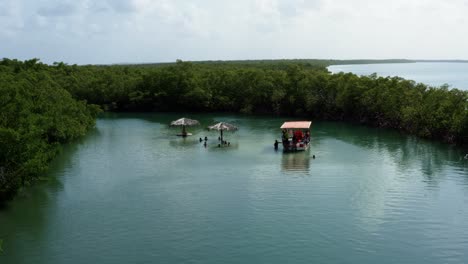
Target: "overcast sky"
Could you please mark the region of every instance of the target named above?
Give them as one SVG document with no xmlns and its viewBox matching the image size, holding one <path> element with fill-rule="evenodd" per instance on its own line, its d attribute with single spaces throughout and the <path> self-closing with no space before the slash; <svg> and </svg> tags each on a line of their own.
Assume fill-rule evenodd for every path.
<svg viewBox="0 0 468 264">
<path fill-rule="evenodd" d="M 357 58 L 462 59 L 468 59 L 468 0 L 240 0 L 228 1 L 212 0 L 0 0 L 0 57 L 23 59 L 37 57 L 48 64 L 57 61 L 81 64 L 95 63 L 156 62 L 183 60 L 222 60 L 245 59 L 318 58 L 348 59 Z"/>
</svg>

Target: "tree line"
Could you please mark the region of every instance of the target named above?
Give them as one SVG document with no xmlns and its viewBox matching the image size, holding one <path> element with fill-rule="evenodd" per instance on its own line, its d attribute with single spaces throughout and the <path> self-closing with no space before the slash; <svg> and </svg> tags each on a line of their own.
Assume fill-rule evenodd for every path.
<svg viewBox="0 0 468 264">
<path fill-rule="evenodd" d="M 85 134 L 87 130 L 93 126 L 100 107 L 87 104 L 83 101 L 76 100 L 54 79 L 49 67 L 39 63 L 36 59 L 22 62 L 3 59 L 0 63 L 0 203 L 10 197 L 22 186 L 27 185 L 45 171 L 51 159 L 56 155 L 60 145 L 75 139 Z"/>
<path fill-rule="evenodd" d="M 202 112 L 221 111 L 251 114 L 257 113 L 293 116 L 303 116 L 311 119 L 352 121 L 375 126 L 392 128 L 422 137 L 460 144 L 468 144 L 468 92 L 446 87 L 433 87 L 396 77 L 360 76 L 349 73 L 330 74 L 325 67 L 337 61 L 311 60 L 248 61 L 224 62 L 220 61 L 192 63 L 179 61 L 175 63 L 151 65 L 116 65 L 102 66 L 90 65 L 80 66 L 61 63 L 46 65 L 35 59 L 24 61 L 2 59 L 0 65 L 0 164 L 3 169 L 0 175 L 0 199 L 36 177 L 46 168 L 49 160 L 55 155 L 59 145 L 70 141 L 84 134 L 93 126 L 99 107 L 106 111 L 179 111 Z"/>
<path fill-rule="evenodd" d="M 104 109 L 110 111 L 183 111 L 202 112 L 223 111 L 249 114 L 257 113 L 292 116 L 302 116 L 314 119 L 351 121 L 375 126 L 392 128 L 422 137 L 453 143 L 468 144 L 468 92 L 443 86 L 434 87 L 397 77 L 360 76 L 350 73 L 330 74 L 321 60 L 315 64 L 308 61 L 280 61 L 215 62 L 193 63 L 179 61 L 173 64 L 155 67 L 141 66 L 85 66 L 81 67 L 60 65 L 54 67 L 55 77 L 76 99 L 99 105 Z"/>
</svg>

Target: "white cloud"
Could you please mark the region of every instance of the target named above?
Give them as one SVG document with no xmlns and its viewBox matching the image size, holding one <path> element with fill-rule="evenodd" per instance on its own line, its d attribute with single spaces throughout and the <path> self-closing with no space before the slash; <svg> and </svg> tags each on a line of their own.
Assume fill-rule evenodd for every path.
<svg viewBox="0 0 468 264">
<path fill-rule="evenodd" d="M 76 6 L 70 3 L 57 3 L 56 5 L 46 6 L 40 7 L 37 12 L 39 15 L 47 17 L 50 16 L 68 16 L 74 14 L 77 10 Z"/>
<path fill-rule="evenodd" d="M 15 5 L 15 1 L 11 0 L 4 0 L 0 2 L 0 17 L 5 16 L 10 16 L 14 14 L 16 8 L 18 7 Z"/>
<path fill-rule="evenodd" d="M 150 61 L 172 61 L 178 58 L 189 60 L 220 59 L 299 58 L 468 58 L 466 29 L 468 25 L 468 20 L 465 16 L 468 10 L 468 0 L 437 1 L 433 0 L 352 0 L 246 0 L 230 1 L 202 0 L 196 1 L 174 0 L 106 0 L 102 1 L 82 0 L 0 0 L 0 41 L 6 43 L 0 52 L 3 57 L 21 58 L 39 57 L 48 62 L 64 60 L 70 63 L 102 63 Z M 37 48 L 37 42 L 41 42 L 41 47 Z"/>
</svg>

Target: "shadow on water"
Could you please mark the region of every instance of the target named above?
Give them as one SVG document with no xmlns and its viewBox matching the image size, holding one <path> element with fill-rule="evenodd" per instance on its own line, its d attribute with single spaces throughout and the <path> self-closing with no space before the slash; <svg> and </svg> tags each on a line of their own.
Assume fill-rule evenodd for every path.
<svg viewBox="0 0 468 264">
<path fill-rule="evenodd" d="M 376 152 L 377 155 L 387 154 L 402 172 L 409 172 L 414 169 L 415 164 L 419 165 L 419 170 L 423 173 L 428 183 L 435 184 L 440 178 L 440 173 L 447 165 L 454 166 L 466 171 L 468 166 L 468 161 L 463 160 L 464 150 L 460 148 L 442 143 L 421 139 L 403 134 L 393 130 L 369 127 L 361 125 L 337 122 L 318 122 L 312 124 L 313 147 L 321 146 L 323 140 L 334 139 Z M 257 133 L 279 134 L 279 127 L 285 120 L 297 120 L 305 118 L 297 118 L 262 116 L 248 116 L 220 113 L 117 113 L 104 113 L 101 118 L 122 118 L 137 119 L 159 124 L 162 126 L 160 137 L 165 137 L 177 133 L 181 128 L 169 126 L 170 122 L 184 116 L 199 120 L 202 125 L 188 128 L 196 138 L 207 136 L 211 142 L 218 137 L 216 131 L 208 131 L 206 127 L 219 121 L 224 121 L 232 123 L 240 127 L 239 136 L 244 138 L 253 136 Z M 294 168 L 286 164 L 304 163 L 311 162 L 299 157 L 293 158 L 286 156 L 282 158 L 286 167 Z M 187 141 L 173 140 L 169 141 L 172 147 L 185 147 L 194 146 L 195 142 Z M 464 177 L 468 183 L 468 176 Z"/>
<path fill-rule="evenodd" d="M 426 178 L 427 182 L 432 183 L 436 182 L 440 179 L 439 175 L 446 165 L 455 166 L 465 170 L 468 162 L 463 161 L 463 149 L 442 143 L 422 139 L 402 134 L 396 131 L 346 123 L 334 122 L 319 122 L 312 123 L 312 130 L 313 146 L 310 153 L 315 153 L 313 148 L 321 145 L 323 140 L 332 138 L 355 146 L 373 151 L 378 155 L 387 154 L 402 172 L 408 172 L 414 169 L 415 164 L 418 164 L 420 170 Z M 180 128 L 169 126 L 170 122 L 183 116 L 199 120 L 202 125 L 188 128 L 195 136 L 194 141 L 188 140 L 171 139 L 170 145 L 174 147 L 188 147 L 196 145 L 198 137 L 208 136 L 210 144 L 206 148 L 215 150 L 217 145 L 212 141 L 218 137 L 217 131 L 207 131 L 207 126 L 219 121 L 224 121 L 232 123 L 240 127 L 239 134 L 244 138 L 253 136 L 257 133 L 279 134 L 279 127 L 285 120 L 297 120 L 305 118 L 297 118 L 262 116 L 248 116 L 220 113 L 162 113 L 128 113 L 120 114 L 106 113 L 101 118 L 126 118 L 143 120 L 162 125 L 161 138 L 177 133 Z M 281 160 L 285 171 L 292 171 L 296 165 L 303 164 L 304 169 L 309 167 L 310 159 L 285 155 Z M 234 144 L 230 148 L 236 148 Z M 464 178 L 468 181 L 468 176 Z"/>
<path fill-rule="evenodd" d="M 208 130 L 208 126 L 212 125 L 218 122 L 228 122 L 241 127 L 239 116 L 222 114 L 204 114 L 196 113 L 198 114 L 188 113 L 122 113 L 116 114 L 104 115 L 103 118 L 125 118 L 143 120 L 161 125 L 160 135 L 165 137 L 178 134 L 181 130 L 181 127 L 176 126 L 174 127 L 170 126 L 171 122 L 182 117 L 188 117 L 199 121 L 201 125 L 187 127 L 187 132 L 191 133 L 194 135 L 188 138 L 200 138 L 208 137 L 211 141 L 219 137 L 219 131 L 212 131 Z M 224 132 L 227 136 L 236 132 Z"/>
<path fill-rule="evenodd" d="M 175 131 L 179 131 L 181 127 L 170 127 L 171 122 L 182 117 L 185 117 L 198 120 L 201 124 L 198 126 L 189 127 L 187 131 L 192 132 L 207 131 L 207 127 L 218 122 L 226 122 L 231 123 L 242 128 L 247 128 L 254 130 L 279 130 L 279 126 L 286 120 L 303 120 L 300 118 L 276 117 L 270 116 L 258 116 L 222 113 L 103 113 L 99 118 L 106 119 L 125 118 L 142 120 L 167 126 L 167 128 Z"/>
<path fill-rule="evenodd" d="M 95 246 L 96 250 L 84 249 L 98 257 L 104 252 L 115 255 L 129 248 L 133 250 L 152 245 L 150 252 L 154 252 L 170 241 L 188 241 L 189 246 L 198 245 L 188 253 L 178 246 L 163 248 L 192 257 L 200 245 L 208 249 L 210 244 L 199 244 L 195 242 L 208 238 L 203 230 L 211 230 L 225 240 L 226 235 L 211 228 L 218 218 L 209 218 L 226 208 L 227 216 L 235 215 L 237 208 L 244 209 L 241 198 L 254 194 L 251 206 L 259 209 L 259 218 L 245 224 L 262 223 L 262 214 L 274 220 L 280 220 L 282 215 L 290 218 L 288 203 L 295 201 L 288 198 L 301 197 L 287 193 L 298 184 L 312 184 L 307 186 L 314 189 L 312 179 L 323 180 L 319 177 L 301 177 L 316 171 L 330 175 L 328 171 L 340 166 L 345 169 L 356 160 L 365 166 L 368 161 L 363 159 L 376 157 L 405 172 L 403 177 L 412 177 L 416 167 L 430 184 L 438 184 L 449 166 L 457 168 L 468 183 L 467 161 L 460 160 L 461 150 L 450 146 L 409 137 L 393 131 L 329 122 L 314 122 L 312 129 L 312 145 L 310 151 L 291 153 L 282 153 L 281 147 L 276 153 L 273 149 L 274 138 L 281 136 L 279 127 L 285 118 L 231 116 L 220 114 L 181 115 L 177 114 L 138 114 L 104 114 L 98 121 L 100 130 L 91 131 L 82 141 L 65 146 L 63 151 L 51 165 L 50 180 L 27 189 L 24 194 L 13 201 L 13 205 L 4 212 L 0 211 L 0 237 L 4 242 L 4 256 L 0 256 L 0 263 L 22 263 L 27 257 L 29 263 L 56 252 L 58 259 L 71 252 L 82 252 L 84 245 Z M 210 166 L 231 173 L 224 177 L 212 177 L 216 174 L 181 177 L 165 176 L 151 177 L 165 168 L 162 174 L 187 172 L 183 167 L 177 168 L 179 153 L 189 149 L 193 150 L 193 156 L 203 153 L 199 159 L 190 159 L 186 166 Z M 76 209 L 76 214 L 67 214 L 73 205 L 83 203 L 79 197 L 66 197 L 87 192 L 94 182 L 101 179 L 106 170 L 98 170 L 108 164 L 108 181 L 102 181 L 99 186 L 105 196 L 95 196 L 110 200 L 101 203 L 106 207 L 90 206 L 99 200 L 94 199 L 88 204 L 83 204 L 84 211 Z M 229 135 L 230 147 L 217 148 L 217 131 L 207 131 L 206 126 L 221 120 L 233 123 L 241 127 L 238 132 Z M 100 228 L 109 226 L 118 232 L 106 234 L 100 241 L 99 230 L 88 229 L 89 237 L 81 236 L 91 224 L 96 224 L 98 218 L 88 217 L 90 222 L 70 221 L 74 215 L 86 215 L 88 208 L 106 219 L 108 214 L 112 221 L 103 223 Z M 195 136 L 185 138 L 175 137 L 178 128 L 170 128 L 169 122 L 183 116 L 198 119 L 203 125 L 191 129 Z M 83 187 L 67 194 L 68 188 L 77 182 L 70 180 L 84 176 L 90 172 L 80 173 L 80 167 L 95 159 L 96 178 L 87 178 Z M 361 208 L 378 211 L 379 196 L 382 192 L 379 188 L 358 193 L 378 194 L 368 196 Z M 233 183 L 232 196 L 224 194 L 223 187 L 203 198 L 196 190 L 205 191 L 214 186 L 229 186 Z M 265 180 L 270 175 L 275 175 L 279 169 L 287 175 L 300 177 L 301 181 L 285 182 L 282 177 L 271 177 Z M 298 218 L 303 223 L 294 234 L 293 241 L 301 231 L 307 235 L 311 234 L 307 227 L 314 226 Z M 112 160 L 100 159 L 102 154 L 115 152 L 124 148 L 131 152 L 120 151 Z M 284 214 L 274 209 L 281 208 L 281 204 L 268 205 L 263 201 L 284 202 L 288 209 Z M 264 235 L 269 239 L 277 235 L 271 233 L 276 227 L 267 223 Z M 130 212 L 123 216 L 119 207 L 107 206 L 121 201 Z M 340 164 L 342 157 L 353 156 L 356 149 L 361 155 Z M 167 150 L 173 154 L 164 158 L 151 154 Z M 238 174 L 251 174 L 250 166 L 258 171 L 257 176 L 248 178 Z M 207 149 L 197 140 L 205 135 L 209 138 Z M 289 233 L 291 225 L 280 225 L 278 232 Z M 305 203 L 320 196 L 312 197 L 307 188 L 304 198 Z M 320 191 L 322 187 L 333 187 L 335 178 L 329 178 L 330 182 L 314 190 Z M 247 178 L 254 191 L 245 192 L 244 183 Z M 236 218 L 222 218 L 222 224 L 231 225 Z M 136 178 L 128 179 L 127 174 L 132 174 L 136 168 L 141 169 Z M 193 231 L 203 233 L 201 240 L 191 236 Z M 156 255 L 146 256 L 139 251 L 134 254 L 153 260 Z M 106 190 L 107 185 L 120 180 L 121 184 Z M 331 214 L 334 207 L 316 207 Z M 228 207 L 217 199 L 212 198 L 227 197 Z M 146 152 L 122 164 L 134 153 Z M 318 221 L 328 221 L 327 215 L 317 215 Z M 321 212 L 301 209 L 298 215 L 307 215 L 306 211 Z M 132 218 L 133 222 L 119 221 L 123 218 Z M 192 224 L 209 223 L 207 227 Z M 368 176 L 365 180 L 372 181 L 374 177 Z M 338 223 L 328 228 L 337 229 Z M 317 226 L 320 232 L 327 229 Z M 102 244 L 92 243 L 93 238 Z M 310 160 L 315 153 L 317 160 Z M 391 177 L 391 169 L 385 176 Z M 343 248 L 349 244 L 337 244 Z M 113 190 L 125 191 L 117 194 Z M 66 202 L 72 198 L 74 203 Z M 65 246 L 58 244 L 68 242 Z M 302 208 L 313 208 L 307 205 Z"/>
<path fill-rule="evenodd" d="M 239 149 L 239 143 L 232 143 L 228 145 L 222 145 L 217 141 L 209 141 L 204 145 L 205 141 L 200 142 L 199 139 L 195 138 L 176 138 L 178 139 L 173 139 L 169 140 L 169 146 L 170 146 L 175 149 L 181 149 L 179 150 L 187 149 L 191 149 L 195 147 L 208 150 L 210 151 L 223 150 L 235 149 Z"/>
<path fill-rule="evenodd" d="M 208 144 L 207 145 L 206 149 L 209 151 L 224 151 L 235 150 L 239 149 L 239 144 L 237 143 L 233 143 L 228 146 L 226 145 L 210 144 L 212 145 Z"/>
<path fill-rule="evenodd" d="M 23 188 L 14 199 L 7 204 L 4 209 L 9 210 L 11 203 L 16 203 L 25 200 L 30 200 L 33 196 L 35 201 L 42 202 L 54 199 L 50 197 L 51 193 L 55 193 L 61 190 L 63 187 L 62 180 L 58 177 L 63 174 L 62 172 L 70 167 L 71 163 L 70 162 L 71 158 L 83 144 L 92 139 L 99 137 L 100 133 L 98 129 L 96 128 L 90 130 L 86 136 L 77 140 L 72 143 L 62 146 L 58 154 L 49 165 L 49 167 L 45 174 L 30 187 Z"/>
<path fill-rule="evenodd" d="M 460 147 L 418 138 L 387 129 L 366 127 L 366 126 L 343 123 L 327 122 L 318 122 L 317 129 L 313 134 L 316 140 L 331 138 L 350 144 L 376 152 L 377 155 L 387 155 L 397 165 L 399 169 L 407 175 L 411 175 L 410 171 L 414 170 L 415 164 L 417 165 L 429 184 L 437 184 L 440 179 L 441 172 L 448 166 L 453 166 L 465 171 L 467 171 L 468 163 L 463 160 L 463 156 L 464 150 Z M 466 173 L 464 179 L 468 185 L 468 173 Z"/>
<path fill-rule="evenodd" d="M 18 251 L 24 244 L 23 240 L 34 241 L 42 241 L 42 237 L 47 234 L 46 229 L 49 223 L 49 218 L 57 208 L 57 195 L 64 189 L 62 177 L 64 171 L 71 170 L 74 165 L 71 161 L 73 156 L 76 154 L 81 146 L 90 140 L 99 137 L 99 131 L 96 127 L 88 133 L 85 137 L 67 145 L 63 146 L 59 154 L 51 163 L 48 170 L 45 174 L 44 180 L 38 182 L 29 187 L 25 187 L 3 210 L 0 210 L 0 239 L 3 239 L 3 254 L 6 258 L 14 261 L 10 263 L 21 263 L 22 256 L 18 255 L 10 256 L 8 252 Z M 2 263 L 2 254 L 0 254 L 0 263 Z"/>
<path fill-rule="evenodd" d="M 300 152 L 295 152 L 287 153 L 289 152 L 279 153 L 282 155 L 281 162 L 281 167 L 282 171 L 287 172 L 295 173 L 308 174 L 310 169 L 310 159 L 312 158 L 309 153 L 309 151 L 302 151 Z"/>
<path fill-rule="evenodd" d="M 190 137 L 179 137 L 175 138 L 171 138 L 169 141 L 169 145 L 172 147 L 177 148 L 185 148 L 192 147 L 197 145 L 201 145 L 203 143 L 200 143 L 198 139 Z"/>
<path fill-rule="evenodd" d="M 144 120 L 152 123 L 156 123 L 170 127 L 170 123 L 173 121 L 183 117 L 194 119 L 199 121 L 201 125 L 199 126 L 190 127 L 190 129 L 195 128 L 200 128 L 205 129 L 209 125 L 213 124 L 218 118 L 224 120 L 230 119 L 223 114 L 215 115 L 217 114 L 183 113 L 138 113 L 102 113 L 100 116 L 101 119 L 108 119 L 112 120 L 117 119 L 131 119 Z M 180 127 L 174 127 L 175 130 L 180 130 Z"/>
</svg>

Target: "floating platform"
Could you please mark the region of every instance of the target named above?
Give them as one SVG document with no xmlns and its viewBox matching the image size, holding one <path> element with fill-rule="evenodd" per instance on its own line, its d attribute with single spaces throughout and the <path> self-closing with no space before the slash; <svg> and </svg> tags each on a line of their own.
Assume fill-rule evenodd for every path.
<svg viewBox="0 0 468 264">
<path fill-rule="evenodd" d="M 185 137 L 190 136 L 193 134 L 191 133 L 186 133 L 184 134 L 180 133 L 182 134 L 177 134 L 177 136 Z"/>
<path fill-rule="evenodd" d="M 310 128 L 313 121 L 289 121 L 284 123 L 280 128 L 282 129 L 282 139 L 283 151 L 286 152 L 304 151 L 308 150 L 310 142 Z"/>
</svg>

